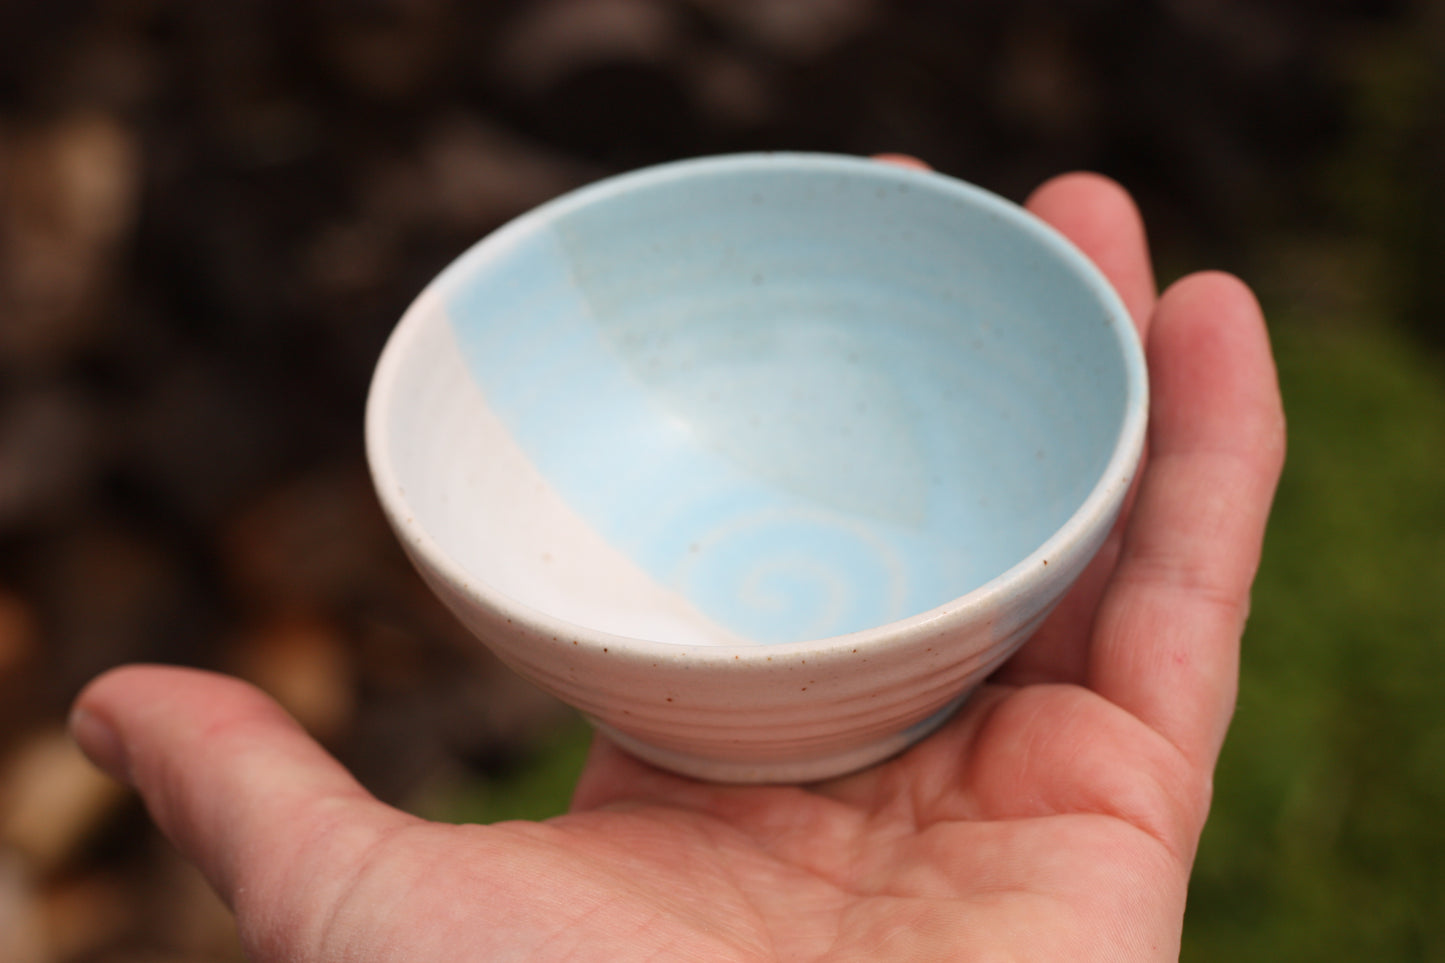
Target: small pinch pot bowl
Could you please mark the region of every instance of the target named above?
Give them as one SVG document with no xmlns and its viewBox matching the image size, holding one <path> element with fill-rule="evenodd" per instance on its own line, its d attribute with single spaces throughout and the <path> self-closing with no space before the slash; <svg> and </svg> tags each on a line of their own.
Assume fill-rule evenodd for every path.
<svg viewBox="0 0 1445 963">
<path fill-rule="evenodd" d="M 1147 377 L 1138 338 L 1118 297 L 1091 262 L 1049 227 L 1009 201 L 936 173 L 843 156 L 783 153 L 706 158 L 655 167 L 592 184 L 524 215 L 473 246 L 427 287 L 401 320 L 380 358 L 367 407 L 367 448 L 375 485 L 392 526 L 423 577 L 473 634 L 523 677 L 578 709 L 621 746 L 656 765 L 698 778 L 739 782 L 802 782 L 843 774 L 893 755 L 934 728 L 1029 637 L 1095 554 L 1118 512 L 1139 461 L 1146 421 Z"/>
</svg>

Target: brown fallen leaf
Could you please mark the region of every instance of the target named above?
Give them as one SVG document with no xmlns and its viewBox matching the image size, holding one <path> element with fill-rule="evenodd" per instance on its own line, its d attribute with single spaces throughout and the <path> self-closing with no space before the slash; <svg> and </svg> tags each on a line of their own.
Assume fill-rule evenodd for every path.
<svg viewBox="0 0 1445 963">
<path fill-rule="evenodd" d="M 0 769 L 0 845 L 8 846 L 24 856 L 35 872 L 44 875 L 64 865 L 80 849 L 95 828 L 125 799 L 128 791 L 93 767 L 62 728 L 56 727 L 39 732 L 20 743 Z"/>
<path fill-rule="evenodd" d="M 231 660 L 235 673 L 270 694 L 310 732 L 324 742 L 337 736 L 348 726 L 355 710 L 355 674 L 350 647 L 337 625 L 317 615 L 296 611 L 273 617 L 236 639 Z"/>
</svg>

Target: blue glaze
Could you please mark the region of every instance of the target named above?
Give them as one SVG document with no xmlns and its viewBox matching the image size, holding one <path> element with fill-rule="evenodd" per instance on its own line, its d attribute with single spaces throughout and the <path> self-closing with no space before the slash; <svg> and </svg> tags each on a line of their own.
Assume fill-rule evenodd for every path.
<svg viewBox="0 0 1445 963">
<path fill-rule="evenodd" d="M 469 368 L 494 411 L 561 496 L 617 549 L 728 629 L 761 642 L 801 641 L 868 628 L 933 609 L 1015 566 L 1064 523 L 1096 484 L 1112 453 L 1128 401 L 1121 340 L 1128 319 L 1114 295 L 1077 252 L 1019 208 L 948 178 L 854 159 L 804 155 L 771 155 L 686 162 L 615 178 L 560 199 L 509 225 L 464 256 L 438 284 Z"/>
</svg>

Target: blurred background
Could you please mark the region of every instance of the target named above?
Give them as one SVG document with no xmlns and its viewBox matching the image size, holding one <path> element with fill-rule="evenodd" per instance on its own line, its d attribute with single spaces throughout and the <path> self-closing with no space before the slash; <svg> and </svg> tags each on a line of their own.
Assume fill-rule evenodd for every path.
<svg viewBox="0 0 1445 963">
<path fill-rule="evenodd" d="M 703 153 L 778 148 L 910 153 L 1019 201 L 1046 176 L 1082 166 L 1111 174 L 1136 193 L 1150 226 L 1164 283 L 1200 266 L 1232 269 L 1257 286 L 1271 320 L 1291 424 L 1291 448 L 1246 642 L 1242 691 L 1192 889 L 1185 934 L 1185 960 L 1445 959 L 1445 519 L 1445 4 L 1423 0 L 1299 2 L 1085 0 L 958 3 L 924 0 L 216 0 L 0 2 L 0 959 L 12 963 L 174 963 L 240 960 L 229 915 L 147 823 L 135 800 L 91 771 L 62 734 L 67 703 L 89 677 L 121 661 L 163 660 L 232 671 L 269 689 L 383 798 L 436 819 L 483 820 L 561 812 L 587 741 L 581 723 L 477 652 L 413 576 L 380 517 L 364 467 L 360 422 L 370 370 L 390 328 L 424 283 L 463 248 L 506 219 L 566 189 L 636 165 Z"/>
</svg>

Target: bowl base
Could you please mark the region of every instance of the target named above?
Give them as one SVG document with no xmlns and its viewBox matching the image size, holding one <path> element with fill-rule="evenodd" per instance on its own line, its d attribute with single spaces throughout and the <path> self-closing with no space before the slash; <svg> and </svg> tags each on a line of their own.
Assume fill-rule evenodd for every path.
<svg viewBox="0 0 1445 963">
<path fill-rule="evenodd" d="M 891 734 L 869 743 L 825 756 L 779 760 L 753 761 L 714 758 L 655 746 L 632 737 L 596 720 L 591 720 L 596 730 L 636 757 L 648 763 L 681 775 L 712 782 L 744 784 L 791 784 L 813 782 L 849 774 L 885 760 L 901 752 L 930 734 L 948 720 L 972 693 L 972 688 L 929 717 L 901 732 Z"/>
</svg>

